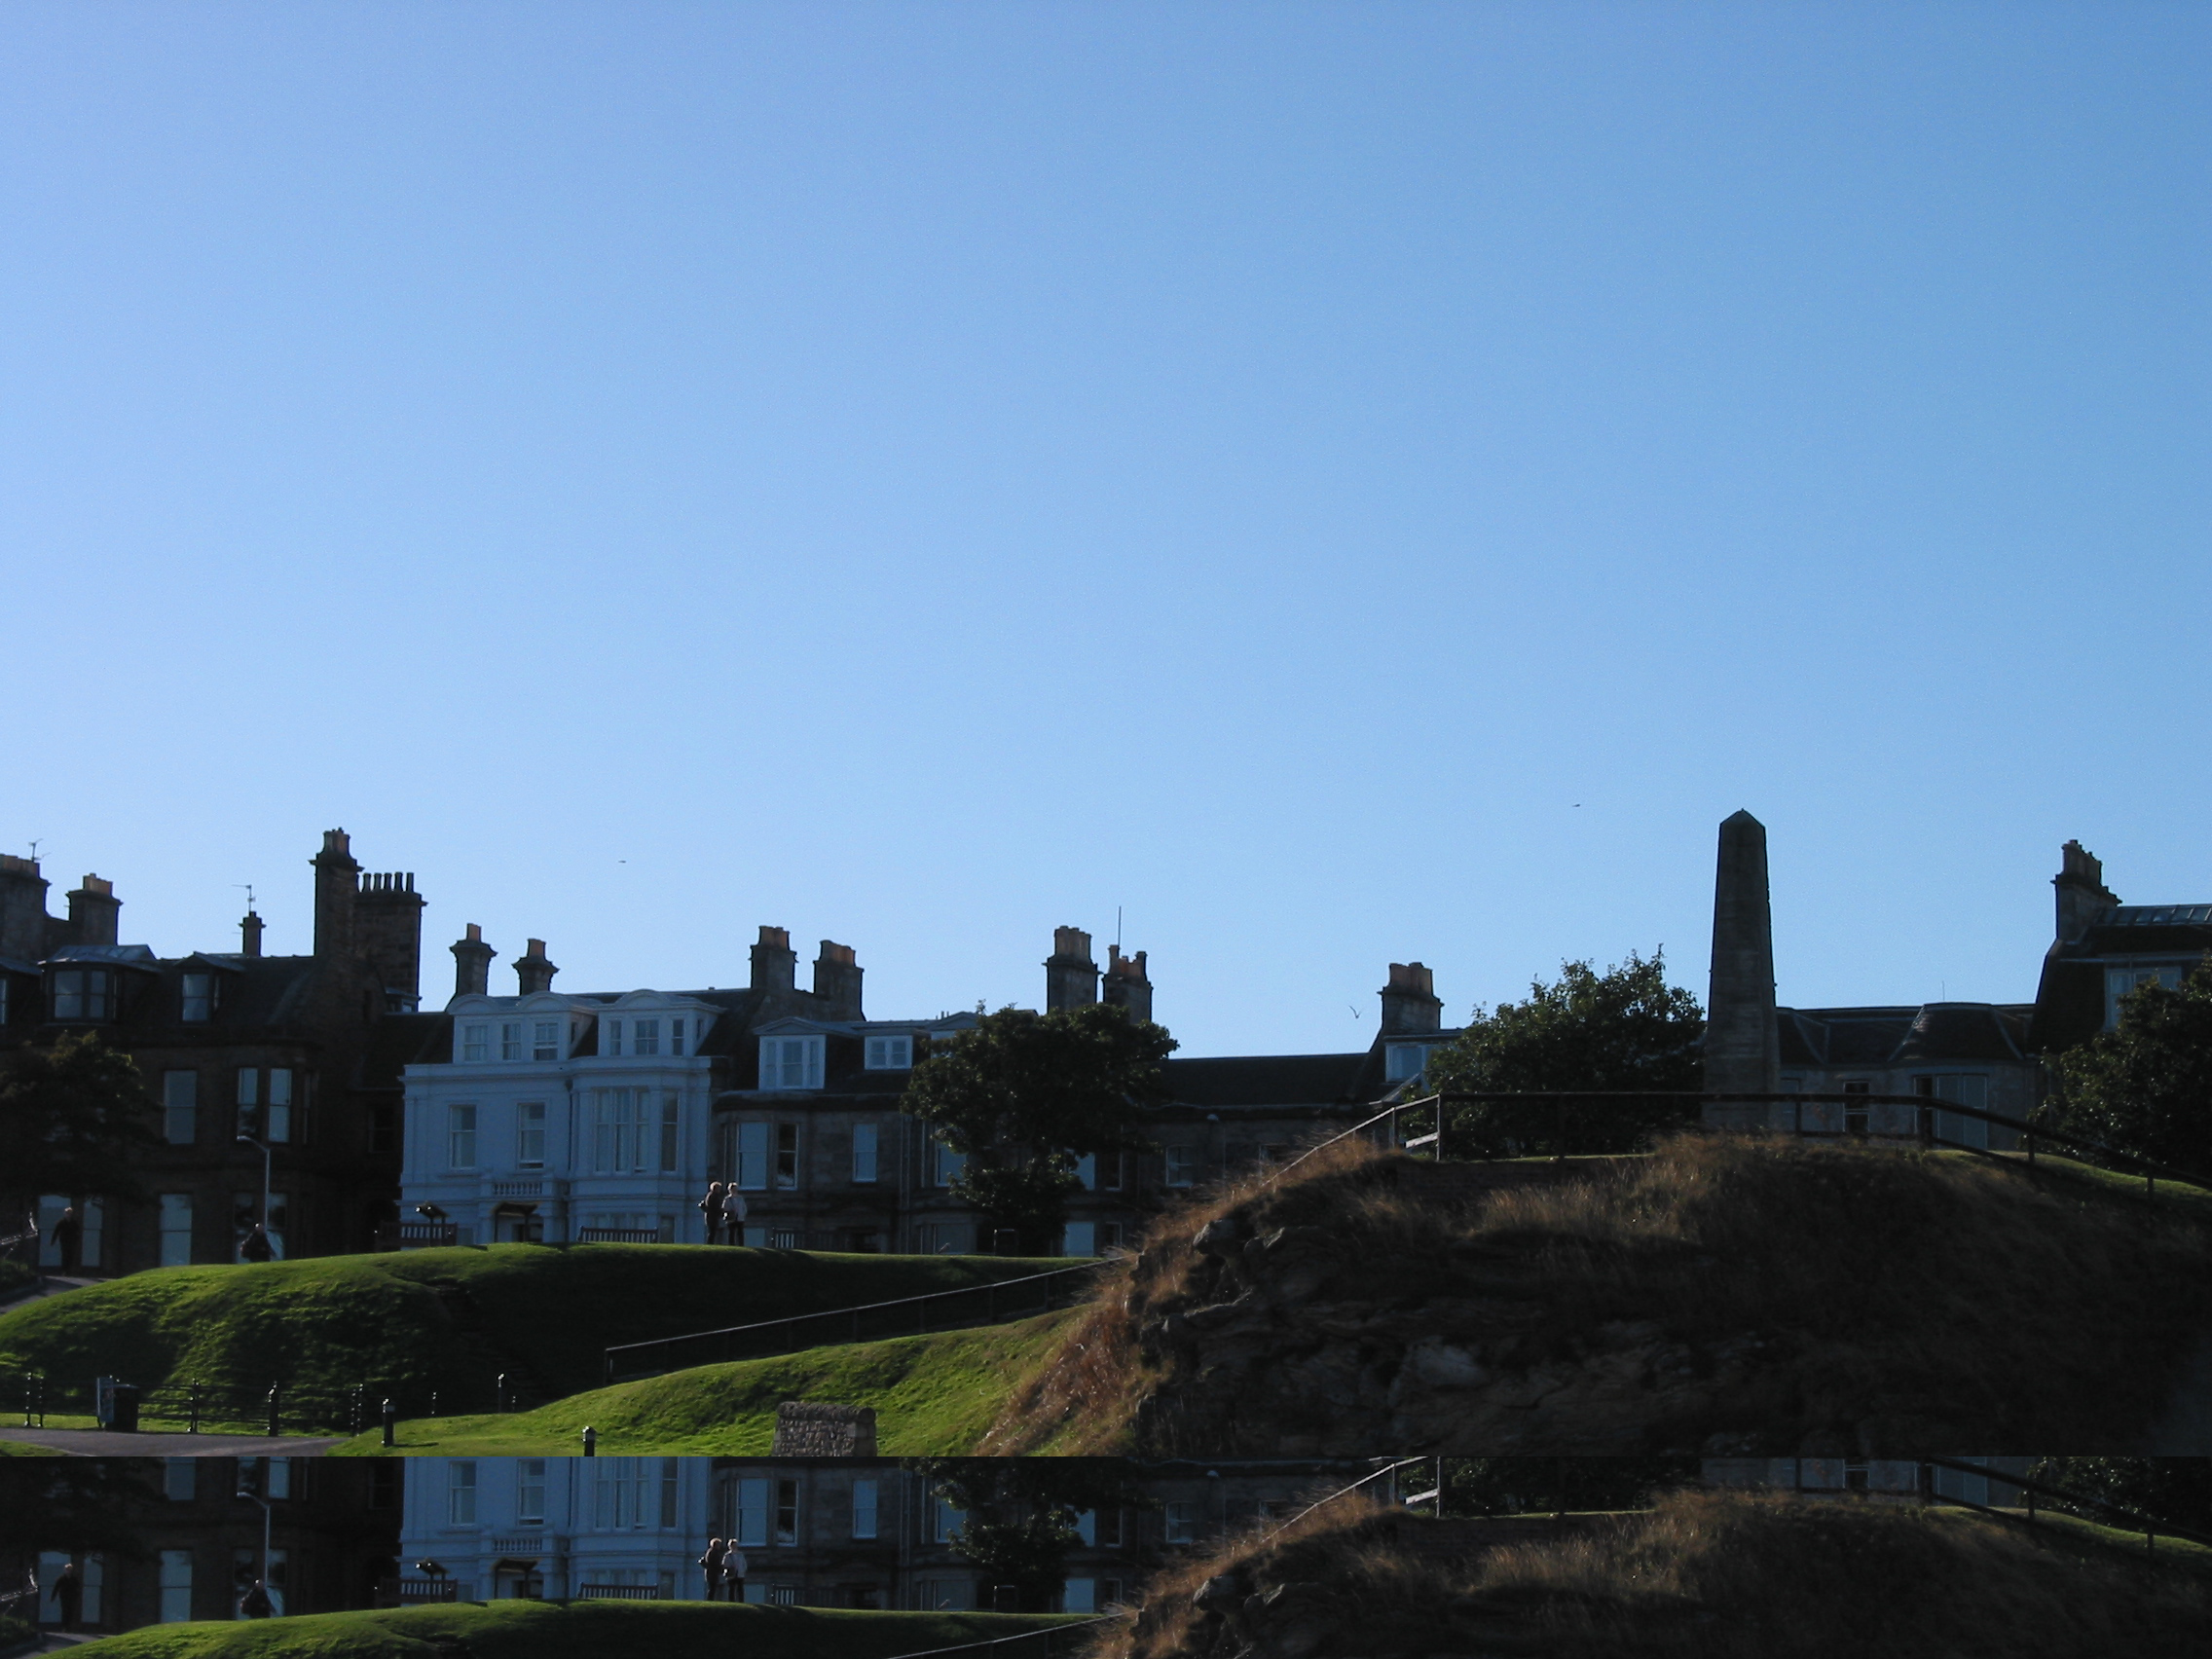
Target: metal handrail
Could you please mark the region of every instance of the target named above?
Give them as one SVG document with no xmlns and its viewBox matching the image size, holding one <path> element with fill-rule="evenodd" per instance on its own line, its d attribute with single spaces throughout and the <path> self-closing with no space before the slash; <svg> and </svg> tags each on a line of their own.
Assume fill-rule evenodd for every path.
<svg viewBox="0 0 2212 1659">
<path fill-rule="evenodd" d="M 1955 1458 L 1923 1456 L 1918 1462 L 1985 1477 L 1990 1481 L 2070 1503 L 2080 1504 L 2138 1523 L 2149 1537 L 2160 1532 L 2212 1548 L 2212 1535 L 2181 1525 L 2159 1521 L 2125 1504 L 2074 1492 L 2038 1481 L 2027 1475 L 2015 1475 Z M 1978 1509 L 1989 1507 L 1933 1493 L 1933 1500 Z"/>
<path fill-rule="evenodd" d="M 919 1319 L 914 1331 L 894 1334 L 929 1334 L 931 1306 L 957 1298 L 983 1298 L 984 1317 L 940 1325 L 935 1329 L 949 1330 L 1001 1322 L 998 1292 L 1041 1285 L 1046 1293 L 1042 1311 L 1051 1311 L 1060 1284 L 1094 1275 L 1110 1264 L 1104 1259 L 1072 1267 L 885 1301 L 753 1322 L 741 1325 L 608 1346 L 605 1349 L 604 1376 L 609 1384 L 618 1379 L 617 1357 L 719 1339 L 722 1351 L 717 1358 L 695 1363 L 720 1363 L 752 1355 L 730 1353 L 730 1347 L 750 1335 L 757 1336 L 759 1353 L 793 1352 L 801 1346 L 792 1339 L 799 1326 L 818 1321 L 848 1321 L 851 1333 L 843 1339 L 806 1346 L 844 1346 L 866 1340 L 885 1340 L 860 1335 L 864 1316 L 889 1314 L 891 1310 L 912 1309 Z M 628 1371 L 618 1374 L 628 1380 L 661 1373 L 653 1371 Z M 766 1345 L 767 1332 L 783 1332 L 781 1346 Z"/>
<path fill-rule="evenodd" d="M 1840 1104 L 1850 1106 L 1909 1106 L 1922 1115 L 1912 1135 L 1874 1136 L 1879 1139 L 1917 1139 L 1921 1144 L 1985 1153 L 1989 1150 L 1935 1134 L 1934 1113 L 1953 1114 L 2019 1130 L 2031 1162 L 2038 1137 L 2126 1163 L 2153 1185 L 2157 1177 L 2212 1189 L 2212 1174 L 2159 1162 L 2087 1137 L 1934 1096 L 1813 1091 L 1729 1092 L 1684 1090 L 1451 1090 L 1393 1104 L 1371 1118 L 1309 1149 L 1269 1177 L 1275 1181 L 1304 1160 L 1403 1113 L 1456 1103 L 1552 1100 L 1563 1110 L 1570 1102 L 1681 1101 L 1722 1105 L 1788 1104 L 1795 1110 L 1790 1132 L 1801 1138 L 1860 1138 L 1850 1130 L 1805 1129 L 1802 1109 L 1806 1104 Z M 1441 1146 L 1441 1128 L 1402 1144 Z"/>
</svg>

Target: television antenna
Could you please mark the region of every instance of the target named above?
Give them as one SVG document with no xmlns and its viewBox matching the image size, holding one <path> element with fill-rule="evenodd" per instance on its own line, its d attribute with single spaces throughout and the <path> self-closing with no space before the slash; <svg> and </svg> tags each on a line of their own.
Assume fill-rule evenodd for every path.
<svg viewBox="0 0 2212 1659">
<path fill-rule="evenodd" d="M 255 898 L 252 884 L 248 883 L 231 884 L 236 888 L 241 888 L 247 895 L 248 910 L 249 914 L 255 913 Z"/>
</svg>

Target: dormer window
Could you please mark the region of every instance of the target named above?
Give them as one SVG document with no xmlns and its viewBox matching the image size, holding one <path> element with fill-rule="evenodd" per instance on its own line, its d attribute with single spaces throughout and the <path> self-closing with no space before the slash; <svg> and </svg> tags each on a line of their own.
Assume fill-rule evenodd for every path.
<svg viewBox="0 0 2212 1659">
<path fill-rule="evenodd" d="M 823 1084 L 824 1038 L 818 1036 L 769 1037 L 760 1040 L 758 1087 L 764 1090 L 819 1089 Z"/>
<path fill-rule="evenodd" d="M 603 1052 L 608 1055 L 618 1056 L 623 1053 L 623 1022 L 616 1019 L 609 1019 L 604 1022 L 605 1040 L 603 1046 Z"/>
<path fill-rule="evenodd" d="M 669 1053 L 674 1056 L 681 1056 L 685 1053 L 686 1022 L 682 1017 L 671 1019 Z"/>
<path fill-rule="evenodd" d="M 871 1036 L 866 1039 L 865 1066 L 868 1071 L 911 1069 L 913 1038 L 910 1034 Z"/>
<path fill-rule="evenodd" d="M 1391 1044 L 1385 1051 L 1385 1081 L 1396 1083 L 1419 1078 L 1425 1068 L 1428 1046 L 1418 1044 Z"/>
<path fill-rule="evenodd" d="M 205 1022 L 211 1018 L 216 1000 L 216 976 L 210 973 L 186 973 L 182 977 L 181 1019 L 185 1022 Z"/>
<path fill-rule="evenodd" d="M 53 1017 L 57 1020 L 104 1020 L 111 1016 L 112 1006 L 112 979 L 108 971 L 96 969 L 56 969 L 53 977 Z"/>
<path fill-rule="evenodd" d="M 636 1055 L 657 1055 L 660 1049 L 660 1022 L 656 1019 L 641 1019 L 632 1020 L 632 1052 Z"/>
<path fill-rule="evenodd" d="M 554 1061 L 559 1059 L 559 1038 L 560 1022 L 556 1019 L 540 1019 L 534 1022 L 532 1057 L 535 1062 Z"/>
<path fill-rule="evenodd" d="M 507 1021 L 500 1024 L 500 1057 L 502 1061 L 516 1061 L 523 1058 L 523 1021 Z"/>
<path fill-rule="evenodd" d="M 467 1023 L 461 1027 L 461 1059 L 465 1062 L 481 1062 L 490 1059 L 490 1025 L 483 1023 Z"/>
</svg>

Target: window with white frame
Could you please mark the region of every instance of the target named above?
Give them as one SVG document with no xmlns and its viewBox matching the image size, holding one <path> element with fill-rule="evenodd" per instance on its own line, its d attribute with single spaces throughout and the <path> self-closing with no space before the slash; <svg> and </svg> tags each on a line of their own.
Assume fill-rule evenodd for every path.
<svg viewBox="0 0 2212 1659">
<path fill-rule="evenodd" d="M 470 1104 L 451 1104 L 447 1109 L 448 1166 L 454 1169 L 468 1169 L 476 1167 L 477 1106 Z"/>
<path fill-rule="evenodd" d="M 680 1147 L 680 1097 L 672 1093 L 666 1093 L 661 1098 L 658 1155 L 658 1168 L 663 1173 L 674 1172 L 678 1169 Z"/>
<path fill-rule="evenodd" d="M 793 1122 L 776 1124 L 776 1161 L 775 1184 L 779 1190 L 795 1190 L 798 1185 L 799 1161 L 799 1125 Z"/>
<path fill-rule="evenodd" d="M 236 1097 L 237 1101 L 236 1133 L 259 1136 L 261 1126 L 259 1116 L 259 1071 L 254 1068 L 241 1068 L 237 1075 Z"/>
<path fill-rule="evenodd" d="M 911 1034 L 873 1035 L 866 1039 L 865 1064 L 866 1070 L 903 1070 L 911 1068 L 913 1040 Z"/>
<path fill-rule="evenodd" d="M 520 1458 L 515 1460 L 516 1488 L 515 1516 L 518 1523 L 542 1524 L 545 1518 L 546 1458 Z"/>
<path fill-rule="evenodd" d="M 490 1024 L 469 1022 L 462 1025 L 461 1032 L 461 1059 L 465 1062 L 479 1062 L 488 1060 L 491 1056 L 490 1042 Z"/>
<path fill-rule="evenodd" d="M 878 1178 L 879 1126 L 871 1123 L 860 1123 L 853 1125 L 851 1181 L 855 1184 L 874 1184 Z"/>
<path fill-rule="evenodd" d="M 1165 1148 L 1165 1184 L 1172 1188 L 1189 1188 L 1196 1184 L 1198 1166 L 1198 1149 L 1189 1145 L 1170 1145 Z"/>
<path fill-rule="evenodd" d="M 104 970 L 60 969 L 53 972 L 53 1017 L 57 1020 L 105 1020 L 111 1015 L 111 976 Z"/>
<path fill-rule="evenodd" d="M 624 1029 L 622 1020 L 610 1018 L 604 1021 L 602 1052 L 611 1056 L 620 1056 L 623 1052 Z"/>
<path fill-rule="evenodd" d="M 602 1531 L 675 1527 L 678 1519 L 679 1460 L 673 1457 L 615 1457 L 594 1459 L 593 1525 Z"/>
<path fill-rule="evenodd" d="M 1199 1542 L 1201 1523 L 1200 1505 L 1195 1501 L 1170 1501 L 1164 1507 L 1164 1540 L 1171 1544 Z"/>
<path fill-rule="evenodd" d="M 524 1056 L 524 1023 L 518 1020 L 500 1022 L 499 1052 L 501 1061 L 520 1061 Z"/>
<path fill-rule="evenodd" d="M 560 1024 L 558 1018 L 541 1018 L 533 1020 L 532 1059 L 536 1062 L 555 1061 L 560 1058 Z"/>
<path fill-rule="evenodd" d="M 655 1091 L 645 1088 L 616 1088 L 591 1090 L 594 1173 L 644 1172 L 655 1166 L 666 1172 L 675 1170 L 679 1147 L 680 1098 L 673 1094 L 656 1097 Z"/>
<path fill-rule="evenodd" d="M 447 1524 L 457 1526 L 475 1525 L 477 1518 L 478 1464 L 474 1459 L 454 1459 L 447 1464 Z"/>
<path fill-rule="evenodd" d="M 953 1178 L 964 1170 L 967 1160 L 966 1155 L 956 1152 L 941 1140 L 933 1136 L 929 1143 L 931 1165 L 931 1185 L 940 1188 L 947 1187 Z"/>
<path fill-rule="evenodd" d="M 542 1102 L 524 1102 L 518 1104 L 516 1110 L 516 1160 L 518 1166 L 525 1168 L 541 1168 L 545 1160 L 546 1104 Z"/>
<path fill-rule="evenodd" d="M 168 1071 L 163 1077 L 164 1131 L 166 1142 L 174 1145 L 192 1145 L 197 1138 L 197 1092 L 198 1073 L 190 1071 Z"/>
<path fill-rule="evenodd" d="M 180 1017 L 185 1022 L 206 1022 L 212 1017 L 216 1000 L 216 976 L 210 973 L 186 973 L 181 977 L 182 988 Z"/>
<path fill-rule="evenodd" d="M 660 1049 L 660 1021 L 656 1018 L 639 1018 L 632 1021 L 631 1038 L 632 1053 L 641 1056 L 658 1055 Z"/>
<path fill-rule="evenodd" d="M 764 1090 L 819 1089 L 823 1084 L 824 1039 L 820 1036 L 765 1037 L 759 1040 L 759 1088 Z"/>
<path fill-rule="evenodd" d="M 873 1539 L 877 1536 L 879 1491 L 878 1481 L 872 1478 L 855 1479 L 852 1490 L 852 1518 L 851 1536 L 857 1540 Z"/>
<path fill-rule="evenodd" d="M 790 1546 L 798 1542 L 798 1488 L 796 1480 L 746 1476 L 736 1482 L 736 1530 L 739 1547 Z"/>
<path fill-rule="evenodd" d="M 686 1020 L 682 1017 L 674 1017 L 670 1020 L 669 1052 L 672 1056 L 682 1056 L 686 1051 Z"/>
</svg>

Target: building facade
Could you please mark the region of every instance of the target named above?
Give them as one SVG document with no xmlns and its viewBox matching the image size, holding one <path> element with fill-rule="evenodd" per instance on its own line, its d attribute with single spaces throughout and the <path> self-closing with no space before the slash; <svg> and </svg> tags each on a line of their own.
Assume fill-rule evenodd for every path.
<svg viewBox="0 0 2212 1659">
<path fill-rule="evenodd" d="M 935 1495 L 925 1475 L 894 1458 L 705 1459 L 700 1458 L 409 1458 L 401 1558 L 409 1565 L 395 1599 L 702 1599 L 706 1591 L 698 1562 L 712 1537 L 735 1540 L 746 1558 L 742 1599 L 763 1604 L 918 1610 L 991 1610 L 1002 1598 L 953 1541 L 965 1516 Z M 1158 1463 L 1131 1465 L 1140 1496 L 1127 1507 L 1084 1514 L 1055 1604 L 1059 1611 L 1093 1611 L 1125 1599 L 1164 1559 L 1270 1516 L 1288 1517 L 1319 1493 L 1337 1490 L 1370 1472 L 1371 1464 L 1285 1460 L 1220 1464 Z"/>
<path fill-rule="evenodd" d="M 107 1275 L 157 1266 L 234 1261 L 246 1228 L 262 1221 L 278 1254 L 314 1255 L 368 1249 L 377 1217 L 389 1211 L 397 1194 L 397 1135 L 382 1132 L 363 1082 L 367 1062 L 387 1021 L 408 1019 L 416 1003 L 421 901 L 411 875 L 362 872 L 344 830 L 330 830 L 314 860 L 313 949 L 307 955 L 266 956 L 259 914 L 242 919 L 238 950 L 161 957 L 148 945 L 119 942 L 119 902 L 109 881 L 88 874 L 61 919 L 46 913 L 46 883 L 33 861 L 0 855 L 0 1058 L 73 1032 L 91 1033 L 133 1058 L 144 1081 L 157 1144 L 133 1155 L 129 1172 L 149 1196 L 129 1204 L 106 1193 L 20 1194 L 40 1214 L 46 1266 Z M 66 1265 L 52 1224 L 74 1204 L 82 1230 Z"/>
</svg>

